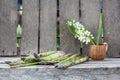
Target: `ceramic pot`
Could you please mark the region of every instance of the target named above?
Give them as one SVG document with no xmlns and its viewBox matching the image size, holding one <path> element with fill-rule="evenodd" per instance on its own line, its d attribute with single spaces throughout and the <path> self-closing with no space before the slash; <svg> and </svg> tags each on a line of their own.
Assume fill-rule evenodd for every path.
<svg viewBox="0 0 120 80">
<path fill-rule="evenodd" d="M 90 44 L 89 55 L 92 59 L 93 60 L 104 60 L 105 56 L 106 58 L 106 53 L 108 48 L 108 44 L 106 43 L 102 43 L 104 44 L 95 45 L 91 45 Z"/>
</svg>

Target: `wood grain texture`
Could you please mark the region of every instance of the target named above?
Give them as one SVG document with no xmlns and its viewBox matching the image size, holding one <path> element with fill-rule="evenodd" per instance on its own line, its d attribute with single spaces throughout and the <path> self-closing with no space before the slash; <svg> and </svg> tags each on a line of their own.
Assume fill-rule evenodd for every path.
<svg viewBox="0 0 120 80">
<path fill-rule="evenodd" d="M 17 16 L 17 0 L 10 0 L 12 1 L 6 0 L 0 0 L 0 55 L 5 56 L 17 55 L 16 54 L 17 49 L 16 44 L 17 40 L 16 38 L 16 34 L 17 20 L 18 19 Z"/>
<path fill-rule="evenodd" d="M 40 66 L 42 65 L 35 66 L 31 66 L 27 68 L 23 67 L 25 68 L 8 69 L 9 66 L 4 64 L 2 64 L 3 66 L 0 70 L 1 74 L 0 72 L 0 79 L 3 80 L 29 80 L 27 79 L 32 80 L 120 80 L 120 75 L 119 77 L 120 71 L 120 64 L 119 66 L 117 65 L 111 65 L 107 64 L 110 66 L 109 68 L 106 63 L 105 67 L 103 65 L 99 64 L 94 66 L 90 64 L 90 65 L 85 65 L 89 68 L 87 68 L 84 68 L 85 67 L 86 66 L 84 66 L 79 65 L 78 67 L 69 69 L 56 69 L 52 68 L 49 66 L 44 66 L 46 65 Z M 89 66 L 91 67 L 93 68 L 90 68 L 89 67 Z M 82 68 L 83 66 L 83 68 L 82 70 L 81 66 Z M 107 66 L 107 69 L 106 67 Z"/>
<path fill-rule="evenodd" d="M 68 69 L 55 69 L 53 65 L 37 65 L 24 67 L 20 67 L 15 69 L 11 69 L 9 65 L 7 64 L 0 64 L 0 79 L 3 80 L 18 80 L 20 79 L 25 80 L 29 80 L 27 79 L 32 80 L 120 80 L 120 58 L 105 58 L 105 60 L 103 61 L 91 61 L 91 59 L 88 61 L 84 63 L 69 67 Z M 4 63 L 6 61 L 14 61 L 20 59 L 20 57 L 0 57 L 0 63 Z"/>
<path fill-rule="evenodd" d="M 56 26 L 57 28 L 56 21 L 57 23 L 56 19 L 57 13 L 56 14 L 57 8 L 57 0 L 41 0 L 40 3 L 40 49 L 39 47 L 40 52 L 44 52 L 49 51 L 56 50 Z"/>
<path fill-rule="evenodd" d="M 104 44 L 100 45 L 90 45 L 90 47 L 89 54 L 92 59 L 93 60 L 98 61 L 96 60 L 100 61 L 98 60 L 104 60 L 104 59 L 106 56 L 106 50 L 107 46 Z"/>
<path fill-rule="evenodd" d="M 109 47 L 108 50 L 107 56 L 110 57 L 120 57 L 120 42 L 119 44 L 120 38 L 120 0 L 104 0 L 104 6 L 103 4 L 104 10 L 104 19 L 105 17 L 104 21 L 104 25 L 105 33 L 104 32 L 105 37 L 105 41 L 108 42 Z"/>
<path fill-rule="evenodd" d="M 37 53 L 38 51 L 38 34 L 39 20 L 39 0 L 23 0 L 23 9 L 22 24 L 23 29 L 22 42 L 21 51 L 21 55 L 25 55 L 33 53 Z"/>
<path fill-rule="evenodd" d="M 79 0 L 59 0 L 60 4 L 59 3 L 60 7 L 60 49 L 68 53 L 72 53 L 79 52 L 79 47 L 80 49 L 79 45 L 79 41 L 76 39 L 74 37 L 68 30 L 66 25 L 66 21 L 69 17 L 69 19 L 73 19 L 77 21 L 79 21 Z"/>
<path fill-rule="evenodd" d="M 99 1 L 101 0 L 81 0 L 81 19 L 82 23 L 94 36 L 96 38 L 98 24 L 99 20 L 100 8 L 100 2 Z M 83 50 L 83 54 L 88 54 L 89 51 L 87 50 L 89 50 L 89 46 L 88 45 L 84 45 Z M 96 42 L 96 39 L 95 40 Z"/>
</svg>

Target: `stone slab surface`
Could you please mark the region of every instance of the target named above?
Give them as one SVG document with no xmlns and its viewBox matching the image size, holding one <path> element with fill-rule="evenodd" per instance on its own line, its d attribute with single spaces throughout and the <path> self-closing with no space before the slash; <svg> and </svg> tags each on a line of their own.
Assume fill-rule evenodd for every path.
<svg viewBox="0 0 120 80">
<path fill-rule="evenodd" d="M 54 66 L 39 65 L 35 66 L 25 67 L 20 68 L 12 69 L 9 68 L 9 65 L 5 64 L 0 64 L 0 80 L 120 80 L 120 59 L 118 58 L 107 58 L 103 61 L 95 61 L 89 60 L 89 62 L 88 62 L 74 66 L 70 67 L 67 69 L 55 69 Z M 8 58 L 10 57 L 6 58 L 0 57 L 0 63 L 3 63 L 5 61 L 10 60 L 14 61 L 12 60 L 20 59 L 18 58 L 12 58 L 14 57 Z"/>
</svg>

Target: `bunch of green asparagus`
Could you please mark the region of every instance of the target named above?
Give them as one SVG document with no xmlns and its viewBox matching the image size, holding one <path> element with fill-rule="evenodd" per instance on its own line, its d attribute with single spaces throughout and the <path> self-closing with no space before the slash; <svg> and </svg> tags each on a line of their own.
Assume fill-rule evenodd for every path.
<svg viewBox="0 0 120 80">
<path fill-rule="evenodd" d="M 87 56 L 81 57 L 83 56 L 79 56 L 79 53 L 69 54 L 65 54 L 65 52 L 61 51 L 51 51 L 47 52 L 36 54 L 35 53 L 30 55 L 26 57 L 22 57 L 22 58 L 16 61 L 10 62 L 5 62 L 9 64 L 11 68 L 22 67 L 28 66 L 39 65 L 54 65 L 56 69 L 57 68 L 67 68 L 67 67 L 82 63 L 88 60 L 88 57 Z"/>
</svg>

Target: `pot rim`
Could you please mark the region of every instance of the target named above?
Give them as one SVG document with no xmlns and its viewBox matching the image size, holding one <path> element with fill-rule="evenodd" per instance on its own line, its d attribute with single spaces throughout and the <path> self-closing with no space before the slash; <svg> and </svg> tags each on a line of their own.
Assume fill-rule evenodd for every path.
<svg viewBox="0 0 120 80">
<path fill-rule="evenodd" d="M 101 43 L 97 45 L 89 45 L 92 46 L 101 46 L 107 44 L 108 46 L 108 43 L 104 42 L 105 43 Z"/>
<path fill-rule="evenodd" d="M 92 46 L 103 46 L 105 44 L 99 44 L 97 45 L 89 45 Z"/>
</svg>

